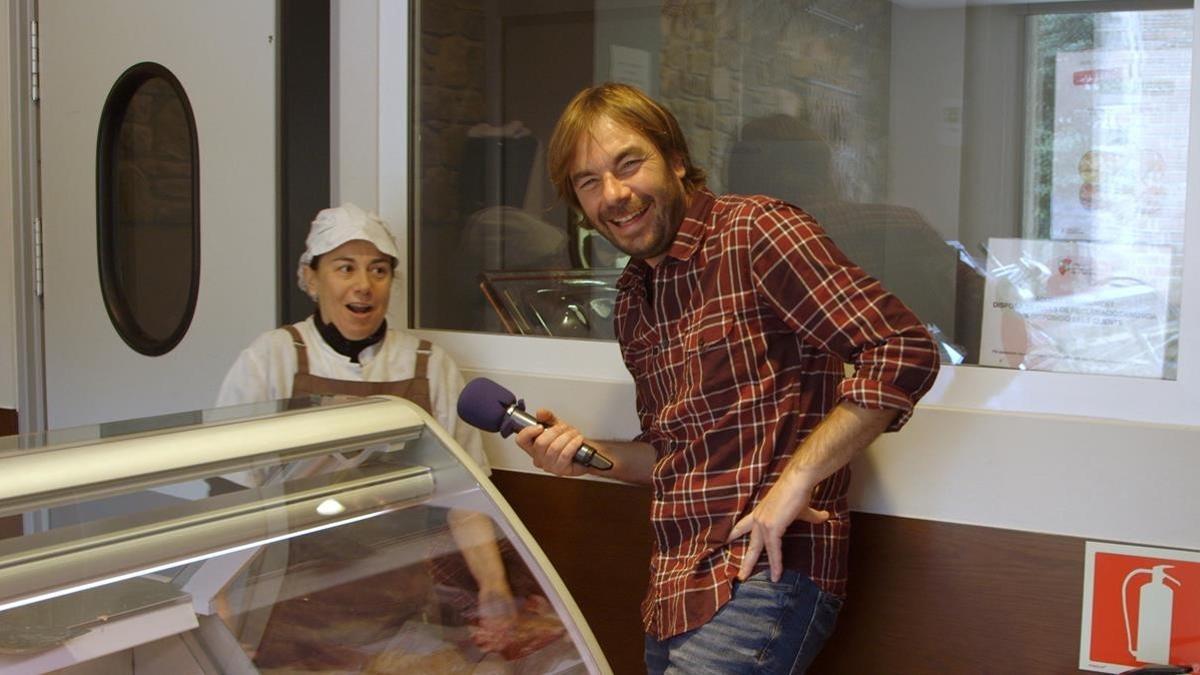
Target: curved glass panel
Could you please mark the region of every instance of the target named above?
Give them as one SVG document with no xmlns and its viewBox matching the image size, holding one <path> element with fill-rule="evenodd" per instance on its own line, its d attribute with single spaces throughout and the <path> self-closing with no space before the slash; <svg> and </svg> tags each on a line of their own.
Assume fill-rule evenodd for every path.
<svg viewBox="0 0 1200 675">
<path fill-rule="evenodd" d="M 347 401 L 323 398 L 257 404 L 113 423 L 51 435 L 22 436 L 0 444 L 0 517 L 18 517 L 32 526 L 0 541 L 0 673 L 114 672 L 113 663 L 152 663 L 136 673 L 524 673 L 595 674 L 611 672 L 583 616 L 540 550 L 462 448 L 427 423 L 415 404 L 390 397 Z M 53 485 L 24 479 L 46 473 L 28 462 L 54 464 Z"/>
<path fill-rule="evenodd" d="M 97 158 L 98 249 L 101 284 L 107 311 L 118 333 L 133 349 L 148 356 L 168 353 L 184 336 L 194 313 L 199 281 L 199 239 L 198 150 L 195 120 L 187 97 L 176 77 L 160 64 L 140 62 L 123 73 L 111 90 L 101 118 Z"/>
</svg>

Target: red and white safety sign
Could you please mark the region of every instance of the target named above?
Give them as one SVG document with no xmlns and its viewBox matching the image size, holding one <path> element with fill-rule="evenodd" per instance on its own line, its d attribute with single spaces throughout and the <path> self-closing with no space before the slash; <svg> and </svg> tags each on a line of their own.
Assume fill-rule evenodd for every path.
<svg viewBox="0 0 1200 675">
<path fill-rule="evenodd" d="M 1098 672 L 1117 673 L 1146 664 L 1191 664 L 1200 662 L 1200 552 L 1093 542 L 1087 542 L 1086 547 L 1080 658 L 1079 668 Z"/>
</svg>

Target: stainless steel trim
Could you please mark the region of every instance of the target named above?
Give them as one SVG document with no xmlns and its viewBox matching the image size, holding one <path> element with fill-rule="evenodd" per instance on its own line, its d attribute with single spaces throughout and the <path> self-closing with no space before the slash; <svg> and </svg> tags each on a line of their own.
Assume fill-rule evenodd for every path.
<svg viewBox="0 0 1200 675">
<path fill-rule="evenodd" d="M 357 449 L 388 440 L 393 450 L 421 436 L 425 428 L 424 418 L 415 405 L 394 397 L 379 397 L 347 404 L 261 418 L 202 424 L 198 426 L 90 442 L 47 447 L 3 458 L 0 479 L 0 516 L 21 513 L 31 509 L 81 501 L 230 472 L 268 466 L 340 450 Z"/>
</svg>

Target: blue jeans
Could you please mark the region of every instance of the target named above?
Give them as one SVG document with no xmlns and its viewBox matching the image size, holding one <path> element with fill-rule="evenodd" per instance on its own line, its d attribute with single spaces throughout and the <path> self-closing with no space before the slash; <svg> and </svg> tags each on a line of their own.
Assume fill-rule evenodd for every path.
<svg viewBox="0 0 1200 675">
<path fill-rule="evenodd" d="M 732 598 L 703 626 L 663 641 L 658 641 L 647 635 L 645 642 L 645 659 L 648 675 L 665 675 L 708 673 L 732 674 L 751 673 L 804 673 L 832 633 L 842 604 L 842 598 L 820 590 L 808 576 L 791 570 L 785 570 L 779 582 L 772 583 L 767 572 L 755 574 L 744 582 L 735 582 Z"/>
</svg>

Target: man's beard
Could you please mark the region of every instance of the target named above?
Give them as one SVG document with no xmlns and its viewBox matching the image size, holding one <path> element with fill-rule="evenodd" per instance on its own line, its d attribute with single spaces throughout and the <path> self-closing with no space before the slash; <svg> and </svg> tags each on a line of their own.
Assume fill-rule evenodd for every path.
<svg viewBox="0 0 1200 675">
<path fill-rule="evenodd" d="M 623 253 L 642 260 L 663 255 L 670 249 L 682 220 L 686 199 L 682 186 L 677 184 L 678 190 L 670 195 L 669 210 L 665 213 L 657 211 L 658 203 L 654 203 L 656 222 L 650 226 L 651 239 L 643 244 L 631 243 L 635 245 L 624 244 L 613 234 L 610 227 L 600 228 L 594 222 L 592 226 L 616 248 Z"/>
</svg>

